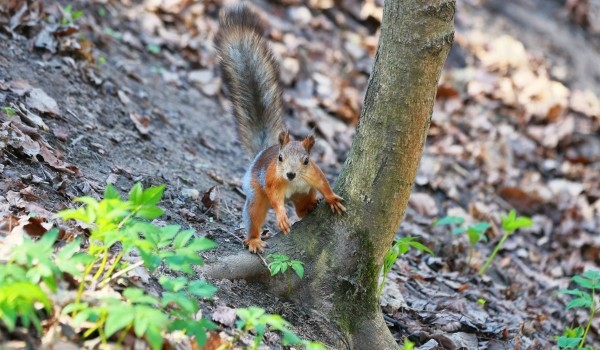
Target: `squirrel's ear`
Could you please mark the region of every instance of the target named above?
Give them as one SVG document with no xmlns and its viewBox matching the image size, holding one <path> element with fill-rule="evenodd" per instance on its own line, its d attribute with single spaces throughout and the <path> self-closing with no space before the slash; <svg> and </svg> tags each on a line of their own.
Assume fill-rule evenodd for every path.
<svg viewBox="0 0 600 350">
<path fill-rule="evenodd" d="M 281 148 L 286 145 L 290 142 L 290 136 L 288 132 L 287 131 L 283 131 L 279 134 L 278 139 L 280 149 Z"/>
<path fill-rule="evenodd" d="M 310 153 L 315 143 L 315 138 L 314 133 L 312 133 L 306 137 L 302 142 L 303 147 L 305 148 L 308 153 Z"/>
</svg>

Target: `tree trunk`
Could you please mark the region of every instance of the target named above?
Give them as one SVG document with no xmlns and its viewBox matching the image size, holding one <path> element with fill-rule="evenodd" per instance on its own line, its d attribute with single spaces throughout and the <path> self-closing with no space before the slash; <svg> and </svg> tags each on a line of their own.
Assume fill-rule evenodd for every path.
<svg viewBox="0 0 600 350">
<path fill-rule="evenodd" d="M 439 79 L 446 58 L 453 41 L 454 0 L 386 0 L 378 48 L 356 136 L 346 162 L 334 190 L 344 198 L 347 211 L 343 216 L 332 215 L 327 206 L 321 205 L 310 215 L 293 227 L 290 236 L 278 235 L 269 242 L 271 252 L 287 254 L 305 263 L 305 279 L 295 281 L 291 298 L 301 301 L 304 306 L 312 307 L 337 325 L 337 334 L 325 341 L 338 348 L 361 349 L 390 349 L 398 347 L 383 319 L 376 295 L 378 279 L 384 257 L 392 242 L 406 208 L 426 138 Z M 205 270 L 213 277 L 240 278 L 264 269 L 257 258 L 247 254 L 231 258 Z M 243 266 L 243 270 L 236 270 L 235 266 Z"/>
</svg>

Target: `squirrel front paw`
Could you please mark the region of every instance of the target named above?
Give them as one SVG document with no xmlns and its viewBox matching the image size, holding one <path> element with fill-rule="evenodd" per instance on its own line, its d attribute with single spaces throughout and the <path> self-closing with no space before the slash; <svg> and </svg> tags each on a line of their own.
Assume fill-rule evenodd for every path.
<svg viewBox="0 0 600 350">
<path fill-rule="evenodd" d="M 343 198 L 335 194 L 332 195 L 334 196 L 327 198 L 326 197 L 326 201 L 329 205 L 333 213 L 334 213 L 341 215 L 344 211 L 345 213 L 346 209 L 344 205 L 342 205 Z"/>
<path fill-rule="evenodd" d="M 284 234 L 288 234 L 290 232 L 291 226 L 288 218 L 286 214 L 281 214 L 283 215 L 277 215 L 277 222 L 279 227 Z"/>
<path fill-rule="evenodd" d="M 263 252 L 263 247 L 266 242 L 264 241 L 259 237 L 257 238 L 247 238 L 242 242 L 247 245 L 250 252 L 253 253 L 257 253 Z"/>
</svg>

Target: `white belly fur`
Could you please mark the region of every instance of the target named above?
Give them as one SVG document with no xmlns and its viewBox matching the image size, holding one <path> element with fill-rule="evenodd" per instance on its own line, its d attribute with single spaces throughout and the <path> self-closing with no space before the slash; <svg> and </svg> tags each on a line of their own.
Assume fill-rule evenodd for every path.
<svg viewBox="0 0 600 350">
<path fill-rule="evenodd" d="M 298 180 L 291 181 L 288 185 L 286 189 L 285 195 L 285 199 L 288 199 L 293 195 L 297 193 L 307 193 L 309 192 L 311 188 L 309 184 L 303 180 L 301 179 L 296 179 Z"/>
</svg>

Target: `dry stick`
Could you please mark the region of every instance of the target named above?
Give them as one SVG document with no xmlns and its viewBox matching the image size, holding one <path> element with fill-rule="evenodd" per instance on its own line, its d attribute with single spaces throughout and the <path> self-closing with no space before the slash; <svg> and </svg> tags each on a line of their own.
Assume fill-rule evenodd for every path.
<svg viewBox="0 0 600 350">
<path fill-rule="evenodd" d="M 113 264 L 109 270 L 106 274 L 106 276 L 101 282 L 99 286 L 101 288 L 103 288 L 106 284 L 111 279 L 111 275 L 114 271 L 116 267 L 120 261 L 123 255 L 123 251 L 121 251 L 117 256 Z"/>
<path fill-rule="evenodd" d="M 109 282 L 115 279 L 132 270 L 138 267 L 143 265 L 144 261 L 140 261 L 130 266 L 116 273 L 111 277 L 108 277 L 102 281 L 101 286 L 105 285 Z"/>
</svg>

